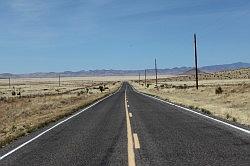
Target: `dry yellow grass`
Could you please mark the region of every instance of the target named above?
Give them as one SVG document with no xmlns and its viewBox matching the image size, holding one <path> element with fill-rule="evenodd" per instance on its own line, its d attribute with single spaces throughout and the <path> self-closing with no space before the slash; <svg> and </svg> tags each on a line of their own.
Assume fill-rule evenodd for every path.
<svg viewBox="0 0 250 166">
<path fill-rule="evenodd" d="M 243 68 L 245 69 L 240 69 L 227 71 L 215 72 L 216 73 L 199 74 L 199 80 L 220 80 L 243 79 L 250 79 L 250 74 L 249 76 L 250 70 L 250 68 Z M 180 76 L 176 76 L 170 77 L 160 78 L 160 80 L 165 82 L 168 81 L 190 81 L 195 79 L 195 75 L 178 75 Z"/>
<path fill-rule="evenodd" d="M 20 92 L 22 97 L 23 96 L 28 96 L 47 95 L 60 94 L 85 90 L 89 87 L 90 91 L 95 91 L 93 88 L 94 86 L 97 87 L 100 85 L 105 85 L 109 81 L 92 81 L 86 80 L 82 77 L 76 77 L 78 78 L 72 77 L 62 77 L 61 80 L 61 85 L 59 88 L 58 79 L 59 78 L 27 78 L 15 79 L 11 79 L 11 87 L 9 88 L 8 84 L 8 80 L 4 79 L 0 79 L 0 97 L 14 97 L 16 96 L 12 96 L 12 91 L 15 91 L 16 93 Z"/>
<path fill-rule="evenodd" d="M 196 90 L 194 81 L 169 81 L 165 82 L 161 81 L 159 84 L 159 91 L 154 86 L 153 79 L 148 82 L 152 84 L 147 88 L 134 82 L 131 84 L 138 90 L 150 94 L 161 97 L 163 99 L 188 106 L 192 108 L 198 108 L 201 110 L 207 110 L 216 116 L 228 119 L 229 120 L 236 121 L 242 124 L 250 125 L 250 79 L 234 79 L 229 80 L 203 80 L 199 82 L 200 84 L 199 90 Z M 215 94 L 215 89 L 220 86 L 223 90 L 222 94 Z"/>
<path fill-rule="evenodd" d="M 102 82 L 104 83 L 88 81 L 86 82 L 81 82 L 80 84 L 72 83 L 72 79 L 68 81 L 71 86 L 64 84 L 59 89 L 63 92 L 68 92 L 66 93 L 59 93 L 53 89 L 58 88 L 54 85 L 48 84 L 45 80 L 40 87 L 39 82 L 34 83 L 27 81 L 26 83 L 22 83 L 16 86 L 20 86 L 28 92 L 28 93 L 20 97 L 7 95 L 5 94 L 0 95 L 0 145 L 4 145 L 14 139 L 21 136 L 25 135 L 34 130 L 49 123 L 50 122 L 55 121 L 65 116 L 70 114 L 75 111 L 80 109 L 93 102 L 117 90 L 121 84 L 116 82 Z M 99 89 L 97 89 L 100 84 L 105 85 L 108 89 L 101 93 Z M 7 85 L 3 85 L 1 91 L 8 92 L 6 86 Z M 42 88 L 50 89 L 48 93 L 44 93 L 41 89 Z M 89 92 L 85 91 L 87 86 L 89 88 Z M 42 95 L 38 94 L 42 92 Z"/>
</svg>

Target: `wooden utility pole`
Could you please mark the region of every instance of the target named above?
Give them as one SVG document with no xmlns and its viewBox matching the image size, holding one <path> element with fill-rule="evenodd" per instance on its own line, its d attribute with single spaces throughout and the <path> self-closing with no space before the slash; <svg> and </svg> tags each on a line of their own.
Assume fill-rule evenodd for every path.
<svg viewBox="0 0 250 166">
<path fill-rule="evenodd" d="M 140 84 L 140 72 L 139 74 L 139 86 Z"/>
<path fill-rule="evenodd" d="M 155 60 L 155 68 L 156 80 L 156 88 L 158 88 L 158 84 L 157 71 L 157 66 L 156 57 Z"/>
<path fill-rule="evenodd" d="M 145 87 L 147 87 L 147 83 L 146 74 L 146 68 L 145 70 Z"/>
<path fill-rule="evenodd" d="M 61 84 L 61 78 L 59 73 L 59 88 Z"/>
<path fill-rule="evenodd" d="M 9 79 L 9 90 L 11 88 L 10 77 L 9 77 L 8 81 Z"/>
<path fill-rule="evenodd" d="M 195 59 L 195 63 L 196 77 L 196 89 L 198 89 L 198 71 L 197 58 L 197 45 L 196 34 L 194 34 L 194 45 Z"/>
</svg>

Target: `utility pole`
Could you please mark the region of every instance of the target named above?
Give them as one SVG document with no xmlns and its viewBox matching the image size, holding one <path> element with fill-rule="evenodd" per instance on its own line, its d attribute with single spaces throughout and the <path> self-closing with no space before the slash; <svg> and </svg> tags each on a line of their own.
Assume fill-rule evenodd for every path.
<svg viewBox="0 0 250 166">
<path fill-rule="evenodd" d="M 139 86 L 140 84 L 140 72 L 139 74 Z"/>
<path fill-rule="evenodd" d="M 195 59 L 195 63 L 196 77 L 196 89 L 198 89 L 198 69 L 197 65 L 198 67 L 197 62 L 197 45 L 196 34 L 194 34 L 194 45 Z"/>
<path fill-rule="evenodd" d="M 146 74 L 146 68 L 145 70 L 145 87 L 147 87 L 147 83 Z"/>
<path fill-rule="evenodd" d="M 61 84 L 61 82 L 60 73 L 59 75 L 59 88 Z"/>
<path fill-rule="evenodd" d="M 155 60 L 155 68 L 156 80 L 156 87 L 158 90 L 158 84 L 157 71 L 157 66 L 156 57 Z"/>
<path fill-rule="evenodd" d="M 10 77 L 9 77 L 8 81 L 9 79 L 9 90 L 11 88 Z"/>
</svg>

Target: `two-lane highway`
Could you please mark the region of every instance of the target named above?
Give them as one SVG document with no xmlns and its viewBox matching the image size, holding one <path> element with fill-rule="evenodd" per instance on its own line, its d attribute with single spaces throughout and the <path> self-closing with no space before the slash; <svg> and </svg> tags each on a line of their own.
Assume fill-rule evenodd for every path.
<svg viewBox="0 0 250 166">
<path fill-rule="evenodd" d="M 249 134 L 245 133 L 190 112 L 169 104 L 150 98 L 135 91 L 128 83 L 124 83 L 118 92 L 57 126 L 47 132 L 34 140 L 12 152 L 8 155 L 0 160 L 0 165 L 16 165 L 20 166 L 37 165 L 155 165 L 250 165 L 250 138 Z M 17 141 L 0 150 L 0 155 L 2 156 L 31 139 L 44 130 L 32 134 Z"/>
</svg>

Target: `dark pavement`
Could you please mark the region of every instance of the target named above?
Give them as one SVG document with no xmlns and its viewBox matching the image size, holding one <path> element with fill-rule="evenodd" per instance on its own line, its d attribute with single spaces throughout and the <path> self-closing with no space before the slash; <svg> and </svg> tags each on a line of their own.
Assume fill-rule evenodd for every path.
<svg viewBox="0 0 250 166">
<path fill-rule="evenodd" d="M 118 92 L 78 115 L 48 132 L 37 139 L 16 151 L 0 161 L 0 165 L 15 165 L 19 166 L 42 165 L 128 165 L 127 132 L 124 98 L 126 90 L 129 106 L 128 110 L 132 115 L 131 122 L 132 132 L 138 135 L 140 146 L 139 150 L 134 148 L 136 165 L 150 165 L 154 166 L 159 165 L 250 165 L 250 137 L 249 135 L 192 113 L 168 104 L 145 96 L 134 91 L 130 85 L 125 83 Z M 26 141 L 30 136 L 24 137 L 0 150 L 0 155 L 3 155 L 14 147 Z"/>
<path fill-rule="evenodd" d="M 127 95 L 129 100 L 129 108 L 133 115 L 132 121 L 133 131 L 137 133 L 140 141 L 141 147 L 136 153 L 137 160 L 142 165 L 250 165 L 250 137 L 243 133 L 241 134 L 213 121 L 204 118 L 187 111 L 137 93 L 136 94 L 130 86 L 127 91 Z"/>
<path fill-rule="evenodd" d="M 63 165 L 67 166 L 74 165 L 107 165 L 111 164 L 116 165 L 127 165 L 127 144 L 126 125 L 124 99 L 124 92 L 125 86 L 119 92 L 94 106 L 68 121 L 58 126 L 32 142 L 0 161 L 0 165 L 32 166 L 35 165 L 45 165 L 49 166 L 56 165 L 60 166 Z"/>
</svg>

